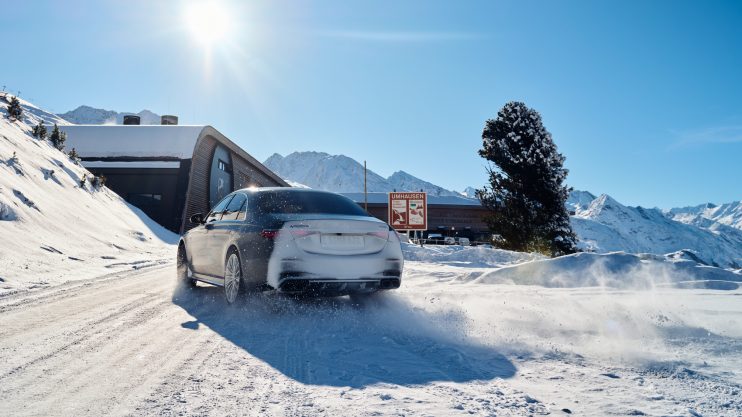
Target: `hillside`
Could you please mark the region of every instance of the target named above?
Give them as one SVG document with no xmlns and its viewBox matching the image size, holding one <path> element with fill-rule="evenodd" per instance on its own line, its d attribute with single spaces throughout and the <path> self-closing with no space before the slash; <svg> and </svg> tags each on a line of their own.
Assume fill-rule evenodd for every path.
<svg viewBox="0 0 742 417">
<path fill-rule="evenodd" d="M 30 135 L 31 127 L 40 121 L 64 123 L 53 115 L 38 108 L 22 100 L 25 116 L 22 121 L 11 122 L 7 117 L 5 102 L 0 104 L 0 293 L 55 284 L 74 279 L 82 279 L 123 270 L 129 270 L 172 259 L 172 247 L 168 244 L 177 241 L 177 236 L 157 225 L 139 210 L 129 205 L 120 197 L 105 187 L 95 189 L 88 180 L 81 186 L 80 182 L 83 177 L 92 178 L 90 173 L 45 141 L 39 141 Z"/>
<path fill-rule="evenodd" d="M 148 110 L 143 110 L 137 113 L 125 112 L 120 112 L 95 108 L 83 105 L 71 111 L 57 115 L 61 118 L 73 124 L 123 124 L 123 119 L 124 115 L 136 115 L 140 116 L 142 125 L 159 125 L 161 121 L 160 116 Z"/>
</svg>

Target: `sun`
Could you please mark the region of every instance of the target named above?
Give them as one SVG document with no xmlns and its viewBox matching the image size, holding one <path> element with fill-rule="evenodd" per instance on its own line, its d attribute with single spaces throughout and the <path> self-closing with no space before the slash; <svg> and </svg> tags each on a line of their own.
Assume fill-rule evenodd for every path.
<svg viewBox="0 0 742 417">
<path fill-rule="evenodd" d="M 219 43 L 227 39 L 233 28 L 233 23 L 227 7 L 223 2 L 203 0 L 201 1 L 193 1 L 186 7 L 184 17 L 186 27 L 193 37 L 200 43 L 209 47 Z"/>
</svg>

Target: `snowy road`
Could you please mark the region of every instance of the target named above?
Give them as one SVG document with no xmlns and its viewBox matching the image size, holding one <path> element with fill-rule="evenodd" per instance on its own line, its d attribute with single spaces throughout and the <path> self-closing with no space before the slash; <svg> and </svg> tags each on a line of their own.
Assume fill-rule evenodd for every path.
<svg viewBox="0 0 742 417">
<path fill-rule="evenodd" d="M 646 300 L 624 290 L 608 294 L 589 289 L 553 289 L 524 286 L 457 283 L 477 269 L 409 262 L 404 289 L 369 306 L 357 307 L 345 299 L 296 301 L 256 295 L 237 308 L 225 306 L 219 289 L 205 286 L 185 292 L 175 290 L 173 266 L 103 277 L 0 298 L 0 415 L 78 415 L 527 415 L 626 415 L 740 415 L 742 408 L 739 372 L 742 354 L 738 325 L 742 312 L 741 291 L 677 290 L 651 308 L 638 307 Z M 662 310 L 660 321 L 673 322 L 679 305 L 699 323 L 713 317 L 706 328 L 669 326 L 661 336 L 644 328 L 640 318 Z M 618 312 L 614 325 L 622 328 L 623 347 L 592 322 Z M 584 318 L 569 319 L 578 310 Z M 716 322 L 715 334 L 707 330 Z"/>
</svg>

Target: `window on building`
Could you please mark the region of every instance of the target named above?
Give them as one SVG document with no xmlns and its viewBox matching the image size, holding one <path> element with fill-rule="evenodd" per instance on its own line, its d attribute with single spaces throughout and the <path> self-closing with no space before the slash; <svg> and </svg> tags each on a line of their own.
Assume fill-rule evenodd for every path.
<svg viewBox="0 0 742 417">
<path fill-rule="evenodd" d="M 218 169 L 224 172 L 228 172 L 227 173 L 231 172 L 231 168 L 229 164 L 226 162 L 220 159 L 219 161 L 218 159 Z"/>
</svg>

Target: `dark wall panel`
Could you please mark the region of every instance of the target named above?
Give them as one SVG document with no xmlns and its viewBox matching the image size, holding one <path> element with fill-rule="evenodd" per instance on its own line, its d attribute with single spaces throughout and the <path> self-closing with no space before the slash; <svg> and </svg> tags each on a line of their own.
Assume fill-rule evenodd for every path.
<svg viewBox="0 0 742 417">
<path fill-rule="evenodd" d="M 180 219 L 176 212 L 179 211 L 177 201 L 178 168 L 88 168 L 93 174 L 98 175 L 103 174 L 106 178 L 106 185 L 123 198 L 143 211 L 151 218 L 164 227 L 177 233 L 180 228 Z"/>
</svg>

